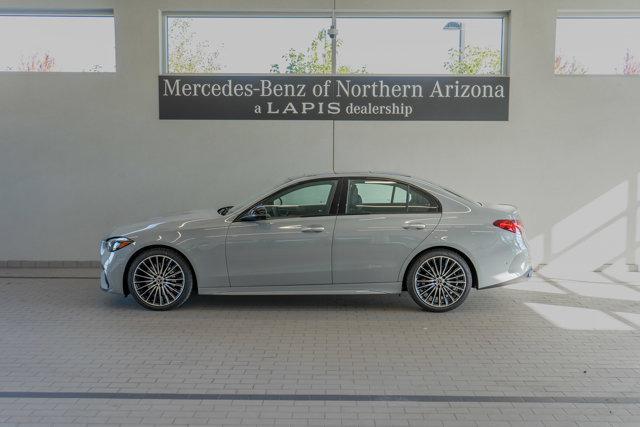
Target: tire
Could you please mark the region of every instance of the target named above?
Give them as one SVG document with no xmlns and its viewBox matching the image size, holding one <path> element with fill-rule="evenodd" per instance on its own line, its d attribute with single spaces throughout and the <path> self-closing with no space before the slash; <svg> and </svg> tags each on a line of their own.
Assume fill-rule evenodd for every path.
<svg viewBox="0 0 640 427">
<path fill-rule="evenodd" d="M 156 248 L 142 251 L 132 261 L 127 274 L 127 279 L 129 290 L 137 302 L 146 309 L 162 311 L 179 307 L 189 298 L 193 287 L 193 276 L 190 265 L 182 255 L 173 250 L 165 248 Z"/>
<path fill-rule="evenodd" d="M 469 266 L 462 256 L 452 250 L 438 249 L 423 254 L 414 261 L 406 277 L 406 287 L 414 301 L 425 310 L 432 312 L 445 312 L 454 309 L 463 303 L 467 297 L 473 284 L 472 274 Z"/>
</svg>

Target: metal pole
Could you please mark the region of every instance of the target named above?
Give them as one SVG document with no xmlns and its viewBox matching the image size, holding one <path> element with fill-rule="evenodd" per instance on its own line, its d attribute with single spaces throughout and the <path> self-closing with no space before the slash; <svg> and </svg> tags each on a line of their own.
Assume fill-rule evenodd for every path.
<svg viewBox="0 0 640 427">
<path fill-rule="evenodd" d="M 335 75 L 337 74 L 337 37 L 336 30 L 337 32 L 336 19 L 336 0 L 333 1 L 332 18 L 332 28 L 335 35 L 331 38 L 332 54 L 332 74 Z M 335 120 L 332 120 L 332 169 L 335 174 L 336 172 L 336 155 L 335 126 Z"/>
<path fill-rule="evenodd" d="M 334 0 L 333 8 L 332 12 L 331 37 L 331 42 L 332 52 L 331 56 L 332 66 L 331 68 L 334 75 L 337 73 L 337 37 L 336 14 L 336 0 Z"/>
<path fill-rule="evenodd" d="M 464 25 L 461 21 L 460 23 L 459 34 L 459 64 L 461 65 L 463 61 L 463 53 L 465 45 L 465 32 Z"/>
</svg>

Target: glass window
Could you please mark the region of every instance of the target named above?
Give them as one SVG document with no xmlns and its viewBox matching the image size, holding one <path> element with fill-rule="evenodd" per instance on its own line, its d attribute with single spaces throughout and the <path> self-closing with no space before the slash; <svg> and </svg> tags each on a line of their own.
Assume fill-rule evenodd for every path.
<svg viewBox="0 0 640 427">
<path fill-rule="evenodd" d="M 373 214 L 406 213 L 407 197 L 406 184 L 397 183 L 393 181 L 382 180 L 350 179 L 348 184 L 347 201 L 345 213 L 352 215 Z"/>
<path fill-rule="evenodd" d="M 413 213 L 439 213 L 439 202 L 432 196 L 406 184 L 387 180 L 361 179 L 350 179 L 348 185 L 346 213 L 351 215 L 374 214 Z"/>
<path fill-rule="evenodd" d="M 554 70 L 556 74 L 567 74 L 571 75 L 588 74 L 604 74 L 635 75 L 640 74 L 640 17 L 559 17 L 556 22 L 556 40 Z"/>
<path fill-rule="evenodd" d="M 334 193 L 337 185 L 337 180 L 324 180 L 308 183 L 303 183 L 283 190 L 268 197 L 260 203 L 266 207 L 270 218 L 324 216 L 329 215 Z"/>
<path fill-rule="evenodd" d="M 424 192 L 420 191 L 415 188 L 410 186 L 409 188 L 408 205 L 408 213 L 437 213 L 440 209 L 438 201 L 432 196 Z"/>
<path fill-rule="evenodd" d="M 167 29 L 167 72 L 172 73 L 285 73 L 316 74 L 331 73 L 332 68 L 331 55 L 331 40 L 327 32 L 331 25 L 331 17 L 227 17 L 205 16 L 168 16 L 166 21 Z"/>
<path fill-rule="evenodd" d="M 166 15 L 166 71 L 170 73 L 273 73 L 326 74 L 333 73 L 332 52 L 335 45 L 337 60 L 335 71 L 340 74 L 456 74 L 467 75 L 500 74 L 504 73 L 503 32 L 505 17 L 499 15 L 483 17 L 360 17 L 338 16 L 335 20 L 338 37 L 334 40 L 329 37 L 332 20 L 330 16 L 284 17 L 181 15 Z"/>
<path fill-rule="evenodd" d="M 407 192 L 405 188 L 396 186 L 393 193 L 392 203 L 406 203 L 407 197 Z"/>
<path fill-rule="evenodd" d="M 114 19 L 112 15 L 96 16 L 16 15 L 0 15 L 0 71 L 57 72 L 114 72 L 116 68 L 115 61 L 115 42 Z"/>
<path fill-rule="evenodd" d="M 418 74 L 503 74 L 503 17 L 471 18 L 428 18 L 354 17 L 338 17 L 337 22 L 338 35 L 337 61 L 338 73 Z"/>
</svg>

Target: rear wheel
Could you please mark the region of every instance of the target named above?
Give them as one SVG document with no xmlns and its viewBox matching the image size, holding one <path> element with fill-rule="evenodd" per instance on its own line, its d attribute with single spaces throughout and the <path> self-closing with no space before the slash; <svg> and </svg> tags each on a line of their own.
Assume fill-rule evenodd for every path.
<svg viewBox="0 0 640 427">
<path fill-rule="evenodd" d="M 189 265 L 183 256 L 172 250 L 164 248 L 155 248 L 143 252 L 136 256 L 129 269 L 128 278 L 129 290 L 139 304 L 148 309 L 155 310 L 168 310 L 181 306 L 189 297 L 192 290 L 193 276 Z"/>
<path fill-rule="evenodd" d="M 472 275 L 468 263 L 456 252 L 442 249 L 430 251 L 422 255 L 415 260 L 407 276 L 407 289 L 415 302 L 427 311 L 438 312 L 443 312 L 451 310 L 461 305 L 468 295 L 472 286 Z"/>
</svg>

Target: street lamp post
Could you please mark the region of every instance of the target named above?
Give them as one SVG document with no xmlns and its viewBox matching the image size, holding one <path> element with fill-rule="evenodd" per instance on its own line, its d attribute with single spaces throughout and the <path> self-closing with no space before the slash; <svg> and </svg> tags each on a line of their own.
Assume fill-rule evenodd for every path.
<svg viewBox="0 0 640 427">
<path fill-rule="evenodd" d="M 443 28 L 443 30 L 454 30 L 459 32 L 458 48 L 459 64 L 461 64 L 463 60 L 463 53 L 465 45 L 465 31 L 463 22 L 459 21 L 449 21 Z"/>
</svg>

